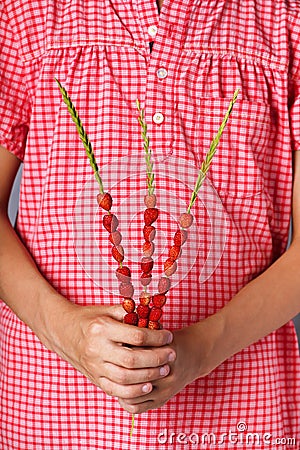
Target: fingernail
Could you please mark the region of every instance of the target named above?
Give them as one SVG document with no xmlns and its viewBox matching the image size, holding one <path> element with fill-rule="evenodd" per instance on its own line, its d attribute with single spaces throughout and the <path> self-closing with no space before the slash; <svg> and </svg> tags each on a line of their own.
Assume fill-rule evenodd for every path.
<svg viewBox="0 0 300 450">
<path fill-rule="evenodd" d="M 163 376 L 169 375 L 168 374 L 170 369 L 168 365 L 164 365 L 166 366 L 162 366 L 160 369 L 160 375 Z"/>
<path fill-rule="evenodd" d="M 147 384 L 142 387 L 142 392 L 146 393 L 150 392 L 152 388 L 151 385 Z"/>
<path fill-rule="evenodd" d="M 175 353 L 173 352 L 171 353 L 170 353 L 168 357 L 168 361 L 172 362 L 175 361 L 176 357 Z"/>
<path fill-rule="evenodd" d="M 169 333 L 167 340 L 167 344 L 170 344 L 173 340 L 173 334 L 171 333 Z"/>
</svg>

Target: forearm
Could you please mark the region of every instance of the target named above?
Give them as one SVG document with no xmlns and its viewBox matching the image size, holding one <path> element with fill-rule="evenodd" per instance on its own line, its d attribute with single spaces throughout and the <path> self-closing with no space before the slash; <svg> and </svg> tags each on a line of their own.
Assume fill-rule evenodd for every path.
<svg viewBox="0 0 300 450">
<path fill-rule="evenodd" d="M 59 317 L 73 305 L 57 293 L 54 289 L 41 274 L 33 260 L 13 229 L 5 212 L 0 211 L 0 297 L 16 314 L 25 323 L 40 337 L 47 334 L 47 330 L 51 323 L 58 322 L 54 317 Z"/>
<path fill-rule="evenodd" d="M 167 372 L 161 373 L 162 368 L 168 369 L 169 355 L 174 352 L 166 345 L 170 342 L 172 335 L 166 330 L 156 331 L 145 329 L 139 329 L 137 335 L 136 328 L 122 323 L 124 313 L 121 305 L 109 306 L 96 305 L 84 307 L 74 305 L 56 292 L 47 281 L 43 278 L 31 257 L 16 235 L 5 214 L 0 214 L 0 296 L 7 304 L 24 322 L 28 324 L 46 347 L 55 352 L 62 358 L 83 374 L 104 391 L 113 396 L 134 398 L 145 394 L 145 385 L 149 392 L 152 388 L 151 381 L 167 376 Z M 119 342 L 129 344 L 123 347 Z M 141 345 L 140 351 L 136 345 Z"/>
<path fill-rule="evenodd" d="M 215 314 L 207 319 L 205 324 L 198 323 L 199 338 L 203 335 L 205 327 L 208 334 L 212 336 L 213 343 L 210 349 L 207 361 L 210 367 L 204 370 L 208 372 L 233 355 L 269 334 L 282 326 L 295 316 L 300 311 L 300 279 L 299 275 L 300 259 L 300 239 L 296 239 L 286 253 L 261 275 L 248 284 L 223 308 Z"/>
</svg>

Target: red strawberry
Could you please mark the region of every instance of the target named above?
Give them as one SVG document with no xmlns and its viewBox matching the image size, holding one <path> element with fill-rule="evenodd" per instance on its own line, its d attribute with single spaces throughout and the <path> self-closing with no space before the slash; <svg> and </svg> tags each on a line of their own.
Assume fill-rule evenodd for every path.
<svg viewBox="0 0 300 450">
<path fill-rule="evenodd" d="M 171 258 L 169 258 L 165 261 L 164 266 L 164 271 L 165 273 L 168 277 L 172 275 L 176 272 L 177 268 L 177 264 L 176 261 Z"/>
<path fill-rule="evenodd" d="M 109 193 L 105 193 L 101 194 L 101 193 L 97 195 L 97 200 L 100 207 L 109 212 L 112 206 L 112 198 L 110 194 Z"/>
<path fill-rule="evenodd" d="M 148 325 L 148 329 L 157 330 L 159 330 L 161 328 L 159 322 L 151 321 L 149 319 Z"/>
<path fill-rule="evenodd" d="M 125 283 L 121 282 L 119 286 L 119 292 L 122 297 L 128 298 L 132 298 L 134 293 L 134 288 L 132 284 L 133 283 Z"/>
<path fill-rule="evenodd" d="M 176 245 L 175 245 L 171 247 L 169 251 L 169 257 L 173 259 L 173 260 L 177 260 L 181 254 L 181 247 Z"/>
<path fill-rule="evenodd" d="M 106 230 L 110 233 L 113 233 L 117 228 L 119 224 L 119 222 L 117 218 L 114 214 L 108 214 L 103 216 L 103 225 Z"/>
<path fill-rule="evenodd" d="M 140 278 L 141 284 L 144 286 L 146 286 L 150 284 L 152 277 L 151 273 L 142 273 L 141 277 Z"/>
<path fill-rule="evenodd" d="M 158 322 L 161 317 L 163 313 L 162 308 L 152 307 L 149 315 L 149 320 L 154 322 Z"/>
<path fill-rule="evenodd" d="M 134 312 L 135 308 L 135 303 L 133 299 L 129 298 L 124 298 L 124 299 L 122 303 L 123 308 L 127 313 L 131 313 Z"/>
<path fill-rule="evenodd" d="M 146 292 L 142 292 L 139 298 L 141 306 L 142 305 L 148 306 L 151 301 L 151 296 L 150 294 Z"/>
<path fill-rule="evenodd" d="M 154 263 L 153 259 L 150 257 L 143 257 L 141 261 L 141 268 L 144 273 L 148 273 L 152 270 Z"/>
<path fill-rule="evenodd" d="M 191 226 L 193 222 L 193 215 L 189 213 L 184 213 L 180 215 L 179 222 L 181 226 L 181 227 L 185 229 L 191 227 Z"/>
<path fill-rule="evenodd" d="M 177 230 L 174 236 L 174 244 L 179 247 L 183 245 L 186 241 L 188 236 L 188 232 L 186 230 L 182 230 L 180 229 L 178 230 Z"/>
<path fill-rule="evenodd" d="M 116 275 L 118 280 L 124 283 L 126 283 L 130 282 L 131 274 L 131 273 L 130 269 L 126 266 L 121 266 L 123 267 L 118 267 L 116 271 Z"/>
<path fill-rule="evenodd" d="M 138 321 L 138 317 L 137 313 L 133 312 L 129 313 L 127 313 L 124 317 L 124 323 L 132 325 L 137 325 Z"/>
<path fill-rule="evenodd" d="M 154 240 L 156 234 L 156 230 L 154 226 L 150 225 L 146 225 L 145 227 L 144 225 L 143 232 L 144 238 L 146 242 L 150 242 Z"/>
<path fill-rule="evenodd" d="M 159 213 L 158 209 L 156 208 L 147 208 L 144 212 L 144 221 L 146 225 L 150 225 L 157 220 Z"/>
<path fill-rule="evenodd" d="M 155 247 L 153 243 L 154 242 L 150 242 L 146 241 L 143 245 L 143 254 L 145 257 L 149 257 L 153 255 Z"/>
<path fill-rule="evenodd" d="M 163 277 L 161 277 L 158 284 L 158 291 L 160 294 L 164 294 L 169 290 L 171 286 L 171 282 L 169 278 Z"/>
<path fill-rule="evenodd" d="M 139 318 L 138 321 L 138 327 L 143 328 L 147 328 L 148 324 L 148 319 L 146 318 Z"/>
<path fill-rule="evenodd" d="M 124 260 L 124 250 L 122 246 L 120 245 L 112 247 L 112 255 L 115 260 L 120 263 L 121 262 Z"/>
<path fill-rule="evenodd" d="M 153 296 L 152 302 L 155 307 L 161 308 L 165 304 L 167 299 L 165 295 L 163 294 L 157 294 Z"/>
<path fill-rule="evenodd" d="M 156 195 L 154 194 L 147 194 L 144 198 L 144 202 L 146 207 L 149 208 L 154 208 L 156 205 Z"/>
<path fill-rule="evenodd" d="M 120 232 L 116 230 L 117 231 L 115 231 L 109 235 L 109 240 L 112 244 L 117 246 L 118 245 L 120 244 L 122 240 L 122 236 Z"/>
<path fill-rule="evenodd" d="M 140 319 L 141 318 L 148 318 L 150 311 L 150 310 L 149 306 L 141 305 L 141 304 L 137 306 L 137 313 Z"/>
</svg>

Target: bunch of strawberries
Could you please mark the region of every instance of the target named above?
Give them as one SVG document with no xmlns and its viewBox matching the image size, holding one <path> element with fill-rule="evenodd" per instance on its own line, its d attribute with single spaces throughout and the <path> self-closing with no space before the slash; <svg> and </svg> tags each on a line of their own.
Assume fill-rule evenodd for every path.
<svg viewBox="0 0 300 450">
<path fill-rule="evenodd" d="M 126 313 L 124 320 L 125 323 L 151 329 L 161 329 L 159 321 L 163 313 L 162 308 L 166 302 L 166 295 L 171 286 L 171 282 L 170 277 L 177 271 L 177 261 L 181 254 L 182 245 L 186 242 L 188 235 L 187 229 L 193 224 L 193 216 L 189 213 L 182 214 L 179 220 L 180 228 L 174 233 L 173 244 L 170 248 L 168 257 L 164 263 L 164 275 L 159 279 L 158 286 L 158 292 L 152 296 L 147 290 L 147 286 L 151 283 L 154 261 L 152 257 L 155 249 L 154 242 L 156 231 L 154 224 L 159 216 L 159 211 L 156 207 L 156 194 L 148 194 L 144 197 L 144 201 L 146 208 L 144 212 L 144 223 L 143 234 L 144 238 L 143 249 L 143 256 L 140 263 L 141 269 L 140 281 L 144 289 L 139 298 L 139 303 L 137 306 L 133 299 L 134 289 L 131 279 L 131 272 L 128 266 L 123 265 L 124 257 L 124 249 L 121 244 L 122 236 L 118 229 L 119 222 L 117 216 L 111 212 L 113 200 L 108 192 L 97 195 L 97 201 L 99 205 L 106 213 L 103 217 L 103 225 L 109 234 L 109 240 L 112 245 L 112 256 L 120 266 L 116 270 L 116 275 L 119 282 L 119 292 L 123 299 L 122 305 Z"/>
<path fill-rule="evenodd" d="M 199 191 L 205 179 L 223 132 L 239 93 L 239 89 L 236 90 L 230 103 L 228 109 L 216 135 L 213 139 L 208 152 L 202 162 L 187 211 L 180 216 L 178 229 L 175 233 L 172 245 L 169 250 L 168 258 L 164 261 L 164 275 L 158 280 L 158 292 L 152 296 L 147 292 L 147 286 L 151 283 L 153 265 L 154 241 L 156 230 L 154 225 L 159 215 L 159 211 L 156 207 L 156 196 L 154 192 L 154 181 L 153 166 L 147 133 L 147 126 L 144 116 L 144 112 L 138 100 L 136 102 L 139 113 L 138 120 L 142 130 L 143 143 L 145 154 L 146 169 L 148 192 L 144 199 L 145 206 L 143 236 L 144 234 L 143 255 L 141 262 L 141 272 L 140 280 L 145 290 L 139 296 L 139 303 L 137 307 L 133 299 L 134 289 L 131 279 L 131 272 L 128 266 L 123 265 L 124 257 L 124 249 L 121 244 L 122 236 L 118 229 L 119 222 L 117 216 L 111 212 L 113 202 L 110 194 L 104 191 L 100 174 L 91 143 L 80 119 L 79 115 L 66 90 L 56 78 L 56 80 L 64 101 L 74 122 L 99 186 L 99 193 L 97 197 L 98 204 L 106 213 L 103 217 L 103 225 L 109 234 L 109 239 L 112 245 L 112 256 L 120 266 L 116 270 L 116 275 L 119 282 L 119 292 L 123 299 L 123 307 L 126 313 L 124 319 L 125 323 L 153 329 L 160 329 L 160 321 L 162 314 L 162 308 L 166 301 L 166 295 L 171 286 L 170 276 L 177 271 L 177 261 L 181 254 L 181 250 L 188 237 L 188 230 L 193 222 L 193 217 L 190 211 L 197 197 Z"/>
</svg>

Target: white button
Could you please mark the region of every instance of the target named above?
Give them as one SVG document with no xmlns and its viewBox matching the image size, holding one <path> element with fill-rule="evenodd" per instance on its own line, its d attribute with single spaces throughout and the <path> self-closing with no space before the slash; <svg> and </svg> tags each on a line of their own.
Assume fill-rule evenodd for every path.
<svg viewBox="0 0 300 450">
<path fill-rule="evenodd" d="M 153 39 L 156 36 L 158 29 L 156 25 L 152 25 L 148 27 L 148 33 Z"/>
<path fill-rule="evenodd" d="M 158 125 L 162 124 L 164 120 L 164 115 L 160 112 L 156 112 L 153 116 L 153 122 Z"/>
<path fill-rule="evenodd" d="M 165 68 L 161 67 L 163 68 L 159 68 L 157 71 L 157 77 L 160 79 L 165 79 L 167 77 L 168 73 L 168 72 Z"/>
</svg>

